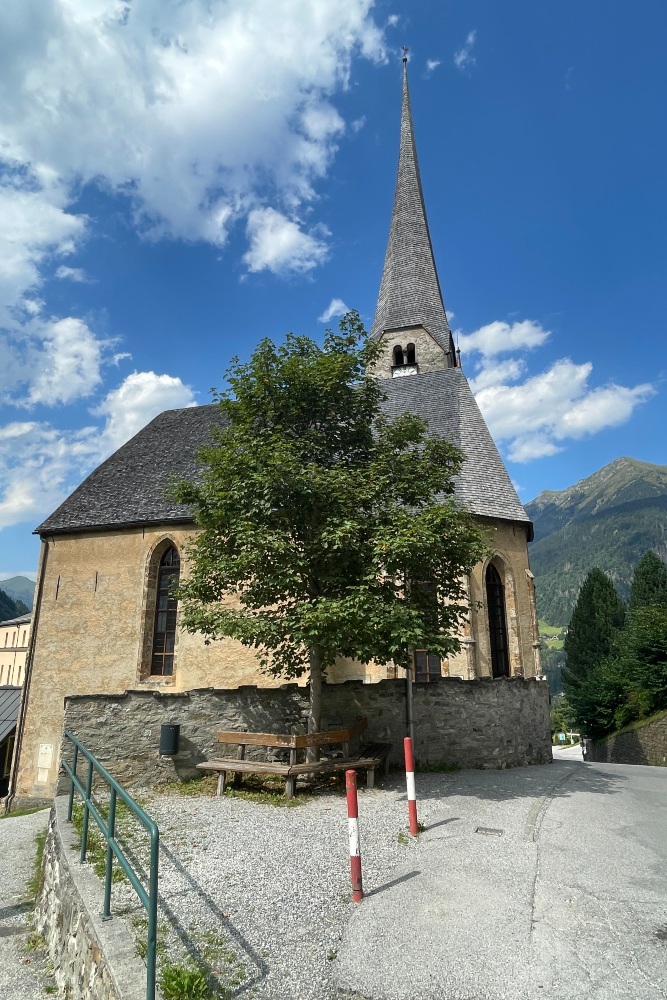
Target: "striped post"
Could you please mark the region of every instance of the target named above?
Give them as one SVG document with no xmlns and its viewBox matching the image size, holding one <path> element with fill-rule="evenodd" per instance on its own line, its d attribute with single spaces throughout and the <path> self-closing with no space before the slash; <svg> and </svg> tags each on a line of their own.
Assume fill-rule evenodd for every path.
<svg viewBox="0 0 667 1000">
<path fill-rule="evenodd" d="M 358 822 L 357 774 L 355 770 L 349 768 L 346 772 L 346 788 L 350 853 L 350 860 L 352 891 L 352 902 L 359 902 L 363 899 L 362 876 Z"/>
<path fill-rule="evenodd" d="M 404 749 L 407 791 L 409 822 L 409 827 L 411 835 L 415 836 L 419 833 L 417 814 L 413 751 L 412 740 L 410 737 L 404 737 Z"/>
</svg>

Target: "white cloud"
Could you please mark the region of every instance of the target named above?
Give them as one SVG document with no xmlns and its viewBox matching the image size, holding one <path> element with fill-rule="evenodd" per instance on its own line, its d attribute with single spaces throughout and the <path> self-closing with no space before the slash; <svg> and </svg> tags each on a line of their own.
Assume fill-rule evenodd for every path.
<svg viewBox="0 0 667 1000">
<path fill-rule="evenodd" d="M 83 269 L 62 265 L 57 268 L 54 276 L 56 279 L 72 281 L 76 283 L 90 283 L 90 280 Z"/>
<path fill-rule="evenodd" d="M 325 323 L 329 322 L 333 317 L 342 316 L 349 311 L 349 308 L 343 300 L 339 298 L 332 298 L 332 299 L 328 306 L 318 318 L 318 322 Z"/>
<path fill-rule="evenodd" d="M 388 16 L 386 24 L 390 27 L 394 27 L 398 24 L 400 20 L 400 16 L 396 14 L 392 14 Z"/>
<path fill-rule="evenodd" d="M 101 435 L 100 454 L 110 454 L 133 436 L 157 415 L 167 409 L 183 408 L 196 405 L 192 390 L 178 378 L 163 374 L 159 375 L 152 372 L 134 372 L 125 379 L 118 388 L 111 391 L 93 411 L 94 415 L 106 417 L 106 423 Z"/>
<path fill-rule="evenodd" d="M 250 246 L 243 258 L 250 272 L 268 270 L 276 274 L 303 274 L 311 270 L 326 259 L 328 251 L 326 242 L 321 237 L 327 235 L 328 231 L 319 226 L 311 235 L 302 231 L 298 224 L 271 207 L 251 210 L 248 220 L 247 230 Z"/>
<path fill-rule="evenodd" d="M 428 59 L 426 63 L 426 70 L 428 76 L 432 73 L 440 66 L 441 62 L 440 60 Z"/>
<path fill-rule="evenodd" d="M 461 351 L 475 351 L 480 353 L 486 358 L 496 355 L 522 349 L 530 349 L 543 345 L 551 335 L 537 322 L 527 320 L 510 324 L 502 321 L 496 321 L 486 325 L 471 334 L 458 333 Z"/>
<path fill-rule="evenodd" d="M 105 418 L 102 426 L 94 425 L 68 430 L 59 429 L 46 422 L 32 421 L 13 422 L 0 428 L 0 529 L 26 521 L 36 523 L 58 506 L 69 492 L 97 465 L 163 410 L 196 405 L 192 392 L 179 378 L 147 372 L 135 372 L 109 393 L 93 412 L 93 416 Z"/>
<path fill-rule="evenodd" d="M 454 53 L 453 61 L 457 68 L 463 71 L 473 66 L 476 62 L 476 58 L 471 54 L 476 40 L 476 30 L 472 30 L 468 34 L 464 45 Z"/>
<path fill-rule="evenodd" d="M 636 407 L 648 400 L 656 391 L 649 383 L 628 387 L 612 383 L 599 387 L 590 386 L 593 365 L 589 362 L 576 364 L 569 359 L 560 359 L 538 374 L 528 374 L 526 360 L 520 356 L 499 360 L 499 355 L 512 352 L 527 352 L 545 344 L 550 335 L 539 323 L 528 320 L 511 324 L 499 321 L 487 325 L 468 335 L 459 334 L 461 347 L 472 355 L 472 371 L 470 383 L 493 436 L 505 449 L 510 461 L 525 462 L 555 454 L 566 446 L 566 442 L 579 439 L 622 424 L 629 420 Z"/>
<path fill-rule="evenodd" d="M 83 321 L 69 317 L 47 323 L 42 328 L 43 334 L 42 349 L 36 353 L 35 368 L 26 402 L 30 404 L 40 403 L 48 405 L 65 404 L 90 395 L 101 382 L 100 370 L 103 345 L 94 335 Z"/>
<path fill-rule="evenodd" d="M 357 133 L 365 126 L 366 122 L 366 116 L 360 116 L 359 118 L 355 119 L 351 122 L 350 127 L 353 133 Z"/>
</svg>

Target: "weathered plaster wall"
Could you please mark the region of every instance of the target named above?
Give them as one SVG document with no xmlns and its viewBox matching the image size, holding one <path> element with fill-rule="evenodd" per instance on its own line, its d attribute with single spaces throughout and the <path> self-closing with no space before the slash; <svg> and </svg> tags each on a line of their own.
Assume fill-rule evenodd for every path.
<svg viewBox="0 0 667 1000">
<path fill-rule="evenodd" d="M 135 943 L 123 922 L 117 919 L 104 923 L 99 916 L 102 909 L 102 884 L 88 867 L 78 865 L 78 855 L 74 850 L 76 837 L 72 827 L 66 820 L 66 799 L 58 799 L 51 811 L 43 861 L 44 884 L 35 909 L 36 930 L 45 936 L 56 981 L 62 995 L 74 1000 L 146 1000 L 146 968 L 136 955 Z"/>
<path fill-rule="evenodd" d="M 586 759 L 595 762 L 663 766 L 667 766 L 667 712 L 664 712 L 641 727 L 610 736 L 606 739 L 599 741 L 587 740 Z"/>
<path fill-rule="evenodd" d="M 392 378 L 393 352 L 394 347 L 400 345 L 405 351 L 409 343 L 415 344 L 415 360 L 420 373 L 443 370 L 447 365 L 445 352 L 437 343 L 424 327 L 393 331 L 383 335 L 382 342 L 385 348 L 375 365 L 372 374 L 378 378 Z"/>
<path fill-rule="evenodd" d="M 120 696 L 74 696 L 66 701 L 66 726 L 91 750 L 123 785 L 155 785 L 196 775 L 196 764 L 222 753 L 214 735 L 221 729 L 279 732 L 306 731 L 307 692 L 294 684 L 275 689 L 244 687 L 233 690 L 195 690 L 185 693 L 130 691 Z M 458 679 L 443 678 L 440 682 L 415 686 L 413 704 L 417 759 L 426 763 L 455 763 L 463 767 L 501 767 L 545 763 L 552 761 L 547 681 L 516 679 L 483 680 L 473 685 Z M 366 737 L 392 743 L 391 761 L 401 763 L 406 729 L 405 681 L 386 680 L 372 686 L 355 681 L 323 687 L 323 728 L 339 728 L 362 716 L 369 719 Z M 160 729 L 162 723 L 177 723 L 181 726 L 179 753 L 174 759 L 158 756 Z"/>
<path fill-rule="evenodd" d="M 204 687 L 233 688 L 249 684 L 275 688 L 281 681 L 260 672 L 256 654 L 232 640 L 222 640 L 206 647 L 201 636 L 179 631 L 177 637 L 175 674 L 168 678 L 147 676 L 144 668 L 146 634 L 153 635 L 146 611 L 150 602 L 149 568 L 154 551 L 170 539 L 185 557 L 184 548 L 194 529 L 182 526 L 171 531 L 140 529 L 49 538 L 42 598 L 35 641 L 27 715 L 19 765 L 16 794 L 19 800 L 48 798 L 54 794 L 63 724 L 64 698 L 76 694 L 119 694 L 129 689 L 181 691 Z M 534 676 L 539 670 L 539 651 L 532 579 L 529 575 L 525 533 L 521 527 L 500 522 L 488 525 L 490 542 L 505 568 L 511 670 L 513 675 Z M 491 675 L 486 597 L 483 585 L 485 565 L 474 569 L 470 581 L 471 617 L 463 632 L 463 649 L 443 664 L 443 674 L 471 679 Z M 342 660 L 328 674 L 332 684 L 355 678 L 372 684 L 387 677 L 386 667 Z M 187 575 L 187 560 L 183 558 L 182 573 Z"/>
</svg>

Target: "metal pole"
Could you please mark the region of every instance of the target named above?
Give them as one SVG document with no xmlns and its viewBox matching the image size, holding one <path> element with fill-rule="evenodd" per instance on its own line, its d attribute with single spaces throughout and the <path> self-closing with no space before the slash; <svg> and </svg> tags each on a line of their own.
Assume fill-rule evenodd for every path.
<svg viewBox="0 0 667 1000">
<path fill-rule="evenodd" d="M 146 995 L 148 1000 L 154 1000 L 155 996 L 156 980 L 157 923 L 158 917 L 158 875 L 159 853 L 159 831 L 155 826 L 151 832 L 151 860 L 149 884 L 148 928 L 147 935 L 147 988 Z"/>
<path fill-rule="evenodd" d="M 419 833 L 417 814 L 415 781 L 413 747 L 411 737 L 404 738 L 404 748 L 407 790 L 408 809 L 410 833 L 415 837 Z"/>
<path fill-rule="evenodd" d="M 414 742 L 414 730 L 413 707 L 413 693 L 412 666 L 406 666 L 406 708 L 408 737 Z"/>
<path fill-rule="evenodd" d="M 103 919 L 111 919 L 110 907 L 111 897 L 113 852 L 110 841 L 115 837 L 116 803 L 116 790 L 111 786 L 110 791 L 109 812 L 107 828 L 107 846 L 104 899 Z"/>
<path fill-rule="evenodd" d="M 89 819 L 89 804 L 92 790 L 93 768 L 93 764 L 92 759 L 89 759 L 89 765 L 86 788 L 86 796 L 84 802 L 84 812 L 81 843 L 80 860 L 83 863 L 86 859 L 87 843 Z"/>
<path fill-rule="evenodd" d="M 362 876 L 358 822 L 357 776 L 355 769 L 350 769 L 345 772 L 346 776 L 346 788 L 350 853 L 350 860 L 352 891 L 352 902 L 360 902 L 363 898 Z"/>
<path fill-rule="evenodd" d="M 71 781 L 68 806 L 68 817 L 67 815 L 68 822 L 72 822 L 73 804 L 75 787 L 73 777 Z M 73 743 L 73 760 L 72 767 L 73 775 L 76 776 L 78 759 L 78 746 Z"/>
</svg>

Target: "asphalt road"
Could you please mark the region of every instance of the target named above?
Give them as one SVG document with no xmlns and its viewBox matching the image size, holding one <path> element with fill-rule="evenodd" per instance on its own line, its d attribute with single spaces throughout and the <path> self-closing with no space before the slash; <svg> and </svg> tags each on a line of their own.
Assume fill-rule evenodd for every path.
<svg viewBox="0 0 667 1000">
<path fill-rule="evenodd" d="M 362 902 L 350 921 L 335 965 L 339 987 L 370 1000 L 561 1000 L 565 995 L 584 1000 L 663 1000 L 667 995 L 667 768 L 584 764 L 577 748 L 558 753 L 553 765 L 504 771 L 467 771 L 429 795 L 443 794 L 441 812 L 430 823 L 404 872 L 393 872 L 391 883 Z M 576 749 L 578 757 L 562 759 Z"/>
</svg>

